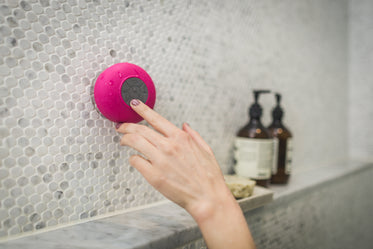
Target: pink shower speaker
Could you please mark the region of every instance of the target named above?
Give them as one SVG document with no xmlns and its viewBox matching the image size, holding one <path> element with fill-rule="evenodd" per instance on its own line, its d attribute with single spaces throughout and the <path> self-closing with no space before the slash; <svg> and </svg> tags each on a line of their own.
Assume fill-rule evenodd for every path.
<svg viewBox="0 0 373 249">
<path fill-rule="evenodd" d="M 138 99 L 140 100 L 151 108 L 153 108 L 155 103 L 156 95 L 154 84 L 150 76 L 139 66 L 129 63 L 118 63 L 104 70 L 97 78 L 94 88 L 94 97 L 96 105 L 100 112 L 109 120 L 120 123 L 129 122 L 136 123 L 141 121 L 142 117 L 137 114 L 130 106 L 130 101 L 133 99 Z"/>
</svg>

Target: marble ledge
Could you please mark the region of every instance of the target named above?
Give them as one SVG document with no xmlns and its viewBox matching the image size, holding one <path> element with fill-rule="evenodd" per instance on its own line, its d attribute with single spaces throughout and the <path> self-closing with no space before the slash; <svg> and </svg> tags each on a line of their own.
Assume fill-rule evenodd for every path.
<svg viewBox="0 0 373 249">
<path fill-rule="evenodd" d="M 282 201 L 286 202 L 289 198 L 294 199 L 298 197 L 299 195 L 303 195 L 305 192 L 314 191 L 315 188 L 319 188 L 323 186 L 331 183 L 348 176 L 367 170 L 373 169 L 373 161 L 361 161 L 347 160 L 342 162 L 326 165 L 328 166 L 316 167 L 305 170 L 293 173 L 289 180 L 288 184 L 284 185 L 273 185 L 269 188 L 274 192 L 274 203 L 278 204 Z"/>
<path fill-rule="evenodd" d="M 165 249 L 178 247 L 198 239 L 202 237 L 197 225 L 191 217 L 186 211 L 170 201 L 159 205 L 109 217 L 61 228 L 55 230 L 29 236 L 0 243 L 0 249 L 8 249 L 12 248 L 23 249 L 59 249 L 63 248 L 76 249 L 88 248 L 91 249 L 101 248 L 110 249 L 143 249 L 160 248 Z M 273 200 L 273 192 L 267 189 L 255 186 L 253 196 L 242 199 L 238 201 L 243 211 L 246 212 L 269 203 Z"/>
<path fill-rule="evenodd" d="M 175 204 L 167 202 L 152 207 L 96 220 L 59 229 L 8 241 L 0 243 L 0 249 L 8 249 L 12 248 L 23 249 L 59 249 L 63 248 L 80 249 L 86 248 L 93 249 L 99 248 L 112 249 L 143 249 L 160 248 L 164 249 L 175 248 L 201 238 L 201 234 L 196 224 L 187 212 Z M 281 203 L 288 203 L 289 199 L 294 199 L 308 191 L 315 191 L 315 189 L 352 175 L 358 173 L 373 169 L 373 162 L 359 162 L 347 161 L 345 162 L 307 170 L 299 172 L 294 172 L 288 184 L 283 186 L 277 186 L 273 185 L 268 189 L 259 187 L 255 187 L 253 196 L 240 200 L 239 203 L 244 213 L 272 202 L 272 205 L 281 205 Z"/>
</svg>

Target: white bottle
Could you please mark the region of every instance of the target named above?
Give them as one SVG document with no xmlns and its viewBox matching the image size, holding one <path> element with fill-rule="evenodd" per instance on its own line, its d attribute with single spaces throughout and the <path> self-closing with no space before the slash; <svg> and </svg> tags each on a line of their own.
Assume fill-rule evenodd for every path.
<svg viewBox="0 0 373 249">
<path fill-rule="evenodd" d="M 262 93 L 269 93 L 269 91 L 263 90 L 253 90 L 255 101 L 249 109 L 250 122 L 239 131 L 235 140 L 235 146 L 234 150 L 235 164 L 234 169 L 237 175 L 249 178 L 256 181 L 258 186 L 268 187 L 271 176 L 271 170 L 273 163 L 273 139 L 269 132 L 262 124 L 260 120 L 262 113 L 262 109 L 258 102 L 259 95 Z"/>
</svg>

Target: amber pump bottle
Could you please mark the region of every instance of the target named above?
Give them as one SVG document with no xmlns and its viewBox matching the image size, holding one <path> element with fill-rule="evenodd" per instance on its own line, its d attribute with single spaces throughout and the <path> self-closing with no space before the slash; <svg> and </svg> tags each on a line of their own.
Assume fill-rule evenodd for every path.
<svg viewBox="0 0 373 249">
<path fill-rule="evenodd" d="M 283 125 L 282 120 L 284 114 L 283 110 L 280 105 L 281 99 L 281 95 L 276 92 L 276 100 L 277 104 L 272 112 L 273 122 L 268 128 L 269 132 L 273 136 L 274 140 L 274 159 L 272 171 L 271 183 L 278 184 L 287 184 L 288 180 L 291 173 L 292 153 L 293 148 L 292 139 L 292 135 L 290 131 Z"/>
<path fill-rule="evenodd" d="M 234 152 L 235 162 L 234 171 L 235 169 L 236 174 L 244 177 L 248 177 L 256 181 L 258 185 L 265 187 L 268 186 L 271 176 L 271 172 L 273 152 L 273 139 L 265 127 L 261 124 L 262 109 L 258 102 L 260 94 L 271 92 L 267 90 L 253 90 L 255 102 L 251 106 L 249 110 L 249 115 L 250 119 L 248 124 L 241 129 L 238 133 L 235 142 Z"/>
</svg>

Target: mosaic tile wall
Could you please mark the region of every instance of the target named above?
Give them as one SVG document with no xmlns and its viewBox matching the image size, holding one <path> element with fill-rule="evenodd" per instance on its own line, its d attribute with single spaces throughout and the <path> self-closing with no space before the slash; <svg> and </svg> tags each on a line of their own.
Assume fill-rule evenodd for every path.
<svg viewBox="0 0 373 249">
<path fill-rule="evenodd" d="M 125 61 L 135 63 L 147 70 L 154 80 L 158 94 L 155 109 L 178 126 L 185 121 L 201 133 L 214 150 L 224 172 L 230 171 L 232 164 L 232 144 L 235 132 L 247 122 L 247 109 L 252 99 L 251 89 L 256 88 L 268 88 L 283 93 L 283 104 L 286 109 L 285 120 L 295 136 L 294 170 L 342 159 L 347 153 L 347 138 L 341 134 L 347 134 L 347 52 L 347 1 L 222 1 L 162 1 L 82 0 L 0 0 L 0 164 L 0 237 L 11 236 L 108 214 L 162 200 L 162 196 L 152 189 L 135 170 L 128 166 L 127 158 L 134 151 L 118 146 L 119 137 L 112 123 L 97 114 L 91 101 L 91 90 L 94 80 L 100 72 L 112 64 Z M 264 123 L 269 124 L 269 112 L 274 104 L 274 97 L 268 95 L 261 98 L 265 110 Z"/>
<path fill-rule="evenodd" d="M 281 249 L 285 248 L 290 249 L 313 249 L 311 248 L 330 249 L 351 248 L 368 249 L 372 248 L 373 240 L 371 234 L 373 230 L 373 218 L 371 214 L 373 207 L 373 199 L 367 196 L 371 196 L 373 169 L 371 168 L 354 175 L 344 178 L 328 184 L 319 186 L 309 191 L 304 192 L 281 201 L 277 201 L 270 205 L 246 213 L 246 217 L 255 242 L 258 249 L 266 248 L 277 249 Z M 203 239 L 199 239 L 177 249 L 206 249 Z"/>
<path fill-rule="evenodd" d="M 350 153 L 351 157 L 358 158 L 363 158 L 373 162 L 373 140 L 367 134 L 373 134 L 373 71 L 372 73 L 373 64 L 373 1 L 367 0 L 351 0 L 349 3 L 349 53 L 349 99 L 350 103 L 349 114 L 349 133 L 350 137 L 349 141 Z"/>
</svg>

